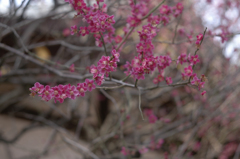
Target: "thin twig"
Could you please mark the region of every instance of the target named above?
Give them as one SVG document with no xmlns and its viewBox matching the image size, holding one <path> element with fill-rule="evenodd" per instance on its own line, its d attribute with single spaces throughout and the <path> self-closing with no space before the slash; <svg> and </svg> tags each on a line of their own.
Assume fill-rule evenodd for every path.
<svg viewBox="0 0 240 159">
<path fill-rule="evenodd" d="M 175 28 L 174 37 L 172 41 L 172 44 L 174 44 L 176 36 L 177 36 L 177 29 L 181 19 L 182 13 L 180 17 L 179 17 Z"/>
<path fill-rule="evenodd" d="M 116 49 L 117 52 L 119 49 L 127 39 L 130 34 L 131 34 L 135 27 L 132 27 L 131 29 L 124 38 L 121 42 Z"/>
<path fill-rule="evenodd" d="M 135 82 L 134 86 L 135 86 L 136 89 L 138 86 L 137 87 L 138 79 L 136 79 Z"/>
<path fill-rule="evenodd" d="M 0 43 L 0 48 L 2 48 L 9 51 L 14 53 L 18 55 L 19 56 L 23 57 L 23 58 L 32 62 L 42 67 L 47 69 L 48 70 L 61 77 L 65 77 L 70 78 L 82 80 L 88 77 L 92 77 L 92 75 L 91 74 L 87 74 L 83 76 L 70 74 L 65 74 L 60 71 L 55 69 L 55 68 L 49 66 L 32 57 L 25 54 L 20 51 L 6 45 L 2 43 Z"/>
<path fill-rule="evenodd" d="M 71 68 L 68 66 L 62 65 L 52 61 L 41 58 L 35 54 L 29 51 L 29 50 L 25 45 L 23 41 L 15 29 L 9 26 L 2 23 L 0 23 L 0 26 L 7 29 L 10 29 L 14 34 L 20 42 L 22 46 L 24 51 L 28 53 L 30 55 L 40 60 L 48 63 L 49 64 L 53 65 L 57 65 L 64 68 L 69 69 Z M 75 67 L 76 70 L 85 70 L 85 68 L 79 68 Z"/>
<path fill-rule="evenodd" d="M 99 33 L 101 37 L 101 39 L 103 43 L 105 53 L 106 57 L 108 55 L 107 52 L 105 42 L 103 37 L 100 31 Z"/>
<path fill-rule="evenodd" d="M 124 81 L 128 79 L 131 75 L 130 73 L 129 75 L 125 77 L 120 81 Z"/>
<path fill-rule="evenodd" d="M 199 46 L 195 52 L 194 55 L 196 55 L 198 51 L 199 51 L 201 46 L 204 39 L 207 28 L 208 27 L 206 27 L 203 34 L 203 37 L 201 41 Z M 191 78 L 190 76 L 188 82 L 190 83 Z M 192 68 L 193 71 L 195 66 L 195 65 L 193 65 Z"/>
<path fill-rule="evenodd" d="M 142 90 L 138 89 L 139 93 L 139 107 L 138 105 L 140 113 L 143 121 L 144 119 L 144 118 L 141 107 L 141 91 Z"/>
<path fill-rule="evenodd" d="M 164 0 L 155 7 L 146 15 L 140 20 L 143 20 L 145 19 L 148 18 L 149 14 L 150 15 L 160 7 L 166 0 Z"/>
<path fill-rule="evenodd" d="M 63 40 L 55 40 L 51 41 L 41 42 L 33 44 L 32 44 L 26 47 L 29 49 L 33 49 L 39 47 L 46 46 L 61 45 L 73 50 L 80 51 L 101 51 L 105 50 L 103 48 L 87 46 L 79 46 L 71 44 Z"/>
</svg>

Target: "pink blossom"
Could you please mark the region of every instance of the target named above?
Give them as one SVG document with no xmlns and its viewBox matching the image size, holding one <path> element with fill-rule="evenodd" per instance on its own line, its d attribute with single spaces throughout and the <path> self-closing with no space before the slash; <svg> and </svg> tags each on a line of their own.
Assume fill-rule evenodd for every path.
<svg viewBox="0 0 240 159">
<path fill-rule="evenodd" d="M 93 78 L 97 77 L 99 73 L 98 68 L 94 65 L 92 65 L 89 70 L 92 75 L 93 73 Z"/>
<path fill-rule="evenodd" d="M 177 3 L 176 7 L 177 9 L 182 11 L 184 8 L 182 3 L 180 2 L 178 3 Z"/>
<path fill-rule="evenodd" d="M 153 113 L 152 109 L 144 109 L 144 113 L 146 116 L 150 116 L 152 113 L 153 115 Z"/>
<path fill-rule="evenodd" d="M 160 149 L 162 146 L 164 142 L 164 140 L 163 139 L 159 139 L 156 145 L 156 149 Z"/>
<path fill-rule="evenodd" d="M 140 42 L 140 44 L 139 42 L 136 46 L 138 54 L 139 53 L 141 53 L 145 52 L 145 45 L 144 44 Z"/>
<path fill-rule="evenodd" d="M 75 0 L 73 1 L 69 1 L 70 4 L 72 4 L 73 8 L 77 11 L 81 13 L 84 13 L 83 10 L 86 6 L 86 2 L 85 4 L 84 0 Z"/>
<path fill-rule="evenodd" d="M 77 86 L 77 90 L 79 91 L 79 95 L 84 96 L 85 96 L 85 91 L 86 93 L 87 89 L 86 83 L 78 83 Z"/>
<path fill-rule="evenodd" d="M 148 18 L 148 22 L 154 27 L 156 27 L 160 22 L 160 20 L 158 16 L 149 16 Z"/>
<path fill-rule="evenodd" d="M 151 109 L 145 109 L 144 112 L 147 117 L 148 117 L 149 123 L 154 123 L 158 120 L 157 117 L 156 117 Z"/>
<path fill-rule="evenodd" d="M 151 39 L 151 35 L 149 31 L 149 30 L 142 32 L 138 31 L 141 43 L 142 42 L 146 42 L 150 40 Z"/>
<path fill-rule="evenodd" d="M 168 56 L 159 56 L 157 59 L 158 66 L 159 72 L 160 72 L 168 66 L 170 66 L 170 65 L 172 61 L 170 57 L 171 56 L 166 55 Z"/>
<path fill-rule="evenodd" d="M 165 16 L 162 16 L 160 19 L 161 23 L 162 21 L 165 27 L 169 22 L 170 21 L 169 17 Z"/>
<path fill-rule="evenodd" d="M 203 34 L 200 34 L 196 36 L 197 38 L 196 44 L 199 48 L 200 46 L 200 44 L 203 38 Z"/>
<path fill-rule="evenodd" d="M 120 43 L 122 41 L 122 37 L 118 35 L 115 37 L 115 40 L 116 44 Z"/>
<path fill-rule="evenodd" d="M 62 90 L 57 86 L 53 87 L 52 86 L 53 92 L 53 97 L 58 98 L 60 98 L 61 92 Z M 55 100 L 55 102 L 56 102 L 56 101 Z"/>
<path fill-rule="evenodd" d="M 145 73 L 149 74 L 150 72 L 154 71 L 154 70 L 156 67 L 156 63 L 154 57 L 151 57 L 143 59 L 142 64 L 142 65 L 144 68 Z"/>
<path fill-rule="evenodd" d="M 192 65 L 195 65 L 200 62 L 199 57 L 198 55 L 194 55 L 190 57 L 189 60 Z"/>
<path fill-rule="evenodd" d="M 158 84 L 159 82 L 157 78 L 154 78 L 153 81 L 154 84 Z"/>
<path fill-rule="evenodd" d="M 66 92 L 68 91 L 70 85 L 58 85 L 58 90 L 61 91 L 57 93 L 59 93 L 59 97 L 58 97 L 54 99 L 56 103 L 56 99 L 57 100 L 61 103 L 63 103 L 63 101 L 68 97 Z M 54 93 L 56 93 L 55 91 Z"/>
<path fill-rule="evenodd" d="M 36 94 L 36 92 L 32 91 L 31 92 L 29 95 L 32 97 L 34 97 Z"/>
<path fill-rule="evenodd" d="M 84 36 L 88 34 L 89 34 L 88 28 L 86 27 L 80 27 L 79 32 L 80 35 Z"/>
<path fill-rule="evenodd" d="M 70 98 L 74 100 L 76 97 L 77 95 L 78 97 L 79 93 L 76 88 L 75 86 L 71 86 L 69 83 L 69 88 L 66 92 L 67 96 L 69 97 L 67 98 Z"/>
<path fill-rule="evenodd" d="M 94 83 L 94 80 L 92 80 L 86 79 L 85 81 L 87 88 L 88 91 L 90 92 L 97 87 L 95 85 Z"/>
<path fill-rule="evenodd" d="M 127 21 L 130 25 L 131 27 L 135 27 L 139 25 L 141 21 L 141 20 L 135 17 L 129 16 L 131 17 L 128 17 Z"/>
<path fill-rule="evenodd" d="M 122 155 L 127 156 L 129 154 L 129 150 L 128 150 L 124 147 L 122 147 L 121 154 L 124 154 Z"/>
<path fill-rule="evenodd" d="M 113 60 L 109 61 L 107 69 L 108 72 L 116 71 L 117 66 L 117 62 L 115 61 L 115 57 Z"/>
<path fill-rule="evenodd" d="M 168 85 L 172 84 L 172 81 L 171 77 L 166 77 L 166 82 Z"/>
<path fill-rule="evenodd" d="M 184 35 L 185 34 L 185 30 L 182 28 L 178 30 L 178 32 L 180 35 Z"/>
<path fill-rule="evenodd" d="M 203 82 L 207 81 L 207 77 L 203 74 L 201 76 L 201 81 Z"/>
<path fill-rule="evenodd" d="M 72 64 L 69 69 L 70 69 L 70 72 L 74 72 L 75 70 L 74 64 Z"/>
<path fill-rule="evenodd" d="M 184 8 L 182 3 L 178 3 L 177 5 L 172 8 L 172 9 L 174 13 L 175 18 L 176 17 L 182 13 L 183 9 Z"/>
<path fill-rule="evenodd" d="M 123 72 L 127 75 L 127 76 L 132 73 L 132 65 L 127 61 L 125 65 L 123 67 L 127 69 L 128 70 Z"/>
<path fill-rule="evenodd" d="M 164 76 L 161 74 L 159 75 L 154 79 L 154 83 L 157 84 L 162 81 L 164 81 Z"/>
<path fill-rule="evenodd" d="M 43 89 L 44 91 L 44 86 L 42 85 L 38 82 L 37 82 L 33 85 L 35 86 L 31 88 L 28 90 L 33 91 L 37 93 L 42 93 Z"/>
<path fill-rule="evenodd" d="M 144 72 L 144 70 L 142 66 L 140 67 L 134 67 L 132 70 L 132 75 L 135 77 L 133 78 L 140 80 L 138 79 L 143 79 L 141 80 L 145 79 Z"/>
<path fill-rule="evenodd" d="M 48 101 L 51 99 L 52 99 L 53 95 L 53 89 L 50 89 L 52 88 L 48 85 L 46 85 L 44 89 L 39 96 L 41 96 L 43 100 Z"/>
<path fill-rule="evenodd" d="M 200 33 L 200 34 L 196 36 L 197 38 L 197 40 L 201 41 L 203 38 L 203 34 Z"/>
<path fill-rule="evenodd" d="M 108 56 L 102 56 L 100 60 L 98 62 L 98 67 L 103 68 L 107 67 L 110 61 L 110 57 Z"/>
<path fill-rule="evenodd" d="M 157 117 L 153 114 L 152 114 L 148 116 L 149 123 L 155 123 L 157 121 Z"/>
<path fill-rule="evenodd" d="M 189 65 L 188 67 L 184 68 L 185 74 L 185 75 L 190 77 L 192 74 L 193 73 L 192 66 Z"/>
<path fill-rule="evenodd" d="M 171 8 L 170 7 L 166 5 L 162 5 L 159 10 L 160 12 L 160 14 L 167 15 L 169 15 L 171 12 Z"/>
<path fill-rule="evenodd" d="M 114 48 L 111 52 L 112 56 L 113 54 L 114 59 L 112 60 L 119 62 L 120 60 L 119 61 L 120 54 L 117 52 L 116 51 Z"/>
<path fill-rule="evenodd" d="M 97 83 L 97 85 L 101 86 L 104 80 L 104 75 L 100 75 L 102 76 L 97 76 L 94 78 L 96 83 Z"/>
<path fill-rule="evenodd" d="M 77 33 L 78 31 L 77 26 L 75 25 L 71 27 L 71 35 L 73 35 Z"/>
<path fill-rule="evenodd" d="M 148 8 L 146 4 L 146 3 L 139 1 L 140 2 L 134 5 L 132 5 L 132 15 L 138 19 L 140 20 L 142 17 L 148 13 Z"/>
<path fill-rule="evenodd" d="M 64 35 L 62 36 L 66 36 L 65 37 L 70 35 L 71 33 L 70 29 L 69 28 L 65 28 L 62 33 Z"/>
<path fill-rule="evenodd" d="M 184 53 L 183 53 L 178 57 L 177 61 L 177 65 L 179 62 L 181 65 L 185 62 L 187 62 L 187 55 Z"/>
<path fill-rule="evenodd" d="M 196 76 L 194 76 L 192 81 L 191 82 L 192 85 L 194 85 L 198 86 L 199 90 L 204 87 L 205 82 L 203 82 Z"/>
<path fill-rule="evenodd" d="M 106 19 L 108 23 L 106 24 L 110 26 L 110 24 L 114 24 L 115 22 L 113 14 L 112 16 L 108 16 L 108 18 Z"/>
<path fill-rule="evenodd" d="M 145 51 L 151 54 L 149 55 L 151 56 L 154 49 L 154 44 L 153 46 L 152 41 L 148 41 L 144 44 L 145 46 Z M 146 56 L 147 56 L 146 52 L 145 55 Z"/>
<path fill-rule="evenodd" d="M 107 5 L 104 3 L 101 9 L 103 12 L 107 12 Z"/>
</svg>

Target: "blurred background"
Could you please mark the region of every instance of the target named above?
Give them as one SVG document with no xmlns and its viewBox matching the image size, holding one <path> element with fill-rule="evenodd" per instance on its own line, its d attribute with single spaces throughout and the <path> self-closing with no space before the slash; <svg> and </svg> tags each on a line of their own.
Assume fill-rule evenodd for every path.
<svg viewBox="0 0 240 159">
<path fill-rule="evenodd" d="M 238 98 L 240 94 L 239 56 L 240 50 L 240 2 L 236 0 L 181 0 L 184 7 L 183 13 L 178 18 L 172 17 L 166 26 L 160 25 L 156 36 L 153 41 L 155 47 L 154 55 L 169 55 L 174 60 L 182 53 L 193 54 L 197 48 L 195 44 L 196 36 L 207 28 L 203 43 L 198 53 L 201 62 L 197 64 L 194 71 L 198 76 L 205 75 L 207 79 L 204 90 L 208 93 L 202 96 L 200 91 L 191 85 L 187 85 L 179 87 L 167 87 L 141 92 L 141 104 L 145 120 L 142 120 L 138 107 L 139 101 L 139 93 L 137 89 L 125 87 L 109 90 L 99 89 L 86 93 L 85 97 L 80 97 L 75 100 L 66 100 L 62 103 L 52 101 L 46 102 L 39 97 L 30 97 L 30 89 L 36 81 L 46 85 L 70 84 L 74 85 L 92 77 L 89 73 L 89 67 L 97 62 L 104 53 L 103 47 L 96 46 L 94 36 L 90 34 L 86 36 L 71 35 L 71 25 L 86 26 L 87 24 L 65 0 L 0 0 L 0 159 L 86 159 L 90 158 L 99 159 L 118 159 L 131 158 L 154 159 L 160 158 L 217 159 L 240 158 L 240 122 L 239 118 L 240 106 Z M 108 7 L 107 13 L 114 16 L 115 22 L 115 35 L 125 36 L 123 29 L 126 25 L 126 19 L 132 13 L 128 0 L 104 0 Z M 112 73 L 112 77 L 119 80 L 125 77 L 123 65 L 134 57 L 136 53 L 136 45 L 139 41 L 138 32 L 142 26 L 147 24 L 146 19 L 135 30 L 127 40 L 120 53 L 120 60 L 117 71 Z M 164 74 L 172 77 L 174 83 L 182 81 L 181 76 L 184 66 L 173 62 Z M 138 82 L 138 86 L 147 87 L 154 86 L 153 80 L 157 75 L 157 71 Z M 144 0 L 150 9 L 159 4 L 161 0 Z M 164 2 L 165 5 L 174 6 L 180 1 L 174 0 Z M 152 122 L 147 116 L 149 111 L 157 121 Z M 74 72 L 70 72 L 69 68 L 73 63 L 76 68 Z M 96 0 L 86 0 L 87 5 L 92 5 Z M 134 79 L 128 78 L 125 82 L 134 84 Z M 112 46 L 108 43 L 107 50 L 111 50 Z M 154 14 L 158 14 L 159 10 Z"/>
</svg>

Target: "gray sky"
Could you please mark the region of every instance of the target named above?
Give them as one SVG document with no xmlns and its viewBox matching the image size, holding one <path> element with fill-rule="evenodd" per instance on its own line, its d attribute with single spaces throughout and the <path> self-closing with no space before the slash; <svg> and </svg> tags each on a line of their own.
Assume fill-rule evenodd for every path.
<svg viewBox="0 0 240 159">
<path fill-rule="evenodd" d="M 31 17 L 38 17 L 38 15 L 44 16 L 43 15 L 47 14 L 53 4 L 52 0 L 35 0 L 31 5 L 27 11 L 26 16 Z M 9 0 L 0 0 L 0 14 L 6 14 L 9 10 Z M 17 6 L 19 6 L 22 2 L 22 0 L 16 0 Z M 25 4 L 28 2 L 26 1 L 24 4 Z"/>
</svg>

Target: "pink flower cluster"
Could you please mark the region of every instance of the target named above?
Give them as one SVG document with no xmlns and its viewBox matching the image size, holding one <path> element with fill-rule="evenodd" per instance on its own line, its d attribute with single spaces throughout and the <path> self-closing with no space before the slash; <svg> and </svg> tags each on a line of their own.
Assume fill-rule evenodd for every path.
<svg viewBox="0 0 240 159">
<path fill-rule="evenodd" d="M 200 34 L 196 36 L 197 38 L 196 44 L 199 48 L 201 43 L 201 42 L 203 38 L 203 34 L 200 33 Z"/>
<path fill-rule="evenodd" d="M 104 3 L 101 9 L 99 3 L 104 1 L 102 0 L 97 0 L 97 4 L 95 4 L 92 6 L 88 7 L 84 1 L 85 0 L 65 0 L 65 1 L 70 3 L 77 12 L 77 14 L 83 16 L 83 20 L 90 24 L 86 27 L 80 27 L 79 30 L 78 30 L 76 25 L 72 26 L 71 29 L 71 33 L 72 35 L 77 33 L 80 35 L 84 36 L 90 33 L 94 33 L 94 36 L 96 41 L 96 45 L 100 47 L 102 46 L 101 36 L 100 33 L 104 33 L 106 30 L 108 34 L 104 34 L 103 37 L 105 43 L 109 43 L 114 40 L 114 36 L 115 30 L 112 25 L 115 23 L 114 16 L 112 15 L 110 16 L 106 13 L 107 7 Z"/>
<path fill-rule="evenodd" d="M 48 101 L 54 98 L 55 102 L 58 101 L 61 103 L 67 98 L 70 98 L 74 100 L 75 98 L 81 96 L 85 96 L 85 92 L 87 91 L 91 91 L 96 88 L 94 81 L 100 86 L 103 83 L 104 79 L 104 75 L 108 76 L 109 72 L 115 71 L 117 67 L 117 62 L 119 62 L 119 53 L 115 51 L 117 50 L 112 50 L 112 57 L 108 56 L 104 56 L 99 60 L 98 65 L 97 67 L 93 65 L 90 68 L 90 73 L 93 74 L 93 80 L 86 79 L 84 83 L 78 83 L 77 86 L 78 87 L 69 85 L 71 84 L 65 85 L 60 85 L 53 87 L 51 87 L 47 85 L 45 87 L 39 83 L 40 82 L 35 83 L 34 87 L 30 88 L 31 94 L 29 95 L 34 96 L 37 94 L 42 97 L 43 100 Z M 70 66 L 74 68 L 74 64 Z"/>
<path fill-rule="evenodd" d="M 198 88 L 200 91 L 202 87 L 203 89 L 205 82 L 203 80 L 198 78 L 196 74 L 194 74 L 190 77 L 193 78 L 191 82 L 192 85 L 198 86 Z"/>
<path fill-rule="evenodd" d="M 83 96 L 84 96 L 86 91 L 91 91 L 96 88 L 96 87 L 93 80 L 86 79 L 84 83 L 79 83 L 78 82 L 77 87 L 73 85 L 67 84 L 69 85 L 60 85 L 52 87 L 51 87 L 48 85 L 45 86 L 37 82 L 34 84 L 34 87 L 30 88 L 31 94 L 31 96 L 35 96 L 37 94 L 42 97 L 42 100 L 48 101 L 52 99 L 54 99 L 55 102 L 58 101 L 61 103 L 67 98 L 73 99 L 73 101 L 76 97 Z"/>
<path fill-rule="evenodd" d="M 69 69 L 71 71 L 69 72 L 74 72 L 75 70 L 74 64 L 72 64 Z"/>
<path fill-rule="evenodd" d="M 102 56 L 100 60 L 99 59 L 98 64 L 97 66 L 93 65 L 90 68 L 90 73 L 93 74 L 93 77 L 98 85 L 101 85 L 103 81 L 104 77 L 105 74 L 108 78 L 108 76 L 110 72 L 116 71 L 117 66 L 117 62 L 121 61 L 119 59 L 120 55 L 116 50 L 112 50 L 111 54 L 113 55 L 111 56 Z"/>
<path fill-rule="evenodd" d="M 191 84 L 197 86 L 198 86 L 198 87 L 200 91 L 202 87 L 203 89 L 206 79 L 205 75 L 202 75 L 200 80 L 199 78 L 198 78 L 196 74 L 197 73 L 193 73 L 192 67 L 190 64 L 188 67 L 184 68 L 184 72 L 186 73 L 182 73 L 182 77 L 184 80 L 189 79 L 185 77 L 190 77 L 191 81 Z M 202 92 L 202 96 L 203 95 L 207 92 L 205 91 L 206 92 Z"/>
<path fill-rule="evenodd" d="M 70 98 L 74 100 L 75 98 L 81 96 L 85 96 L 85 92 L 87 91 L 91 91 L 96 88 L 94 81 L 100 86 L 103 83 L 104 79 L 104 75 L 108 76 L 109 72 L 116 71 L 117 66 L 117 62 L 119 62 L 119 53 L 115 51 L 117 50 L 112 50 L 112 56 L 104 56 L 99 60 L 98 65 L 97 67 L 93 65 L 90 68 L 90 73 L 93 74 L 93 80 L 86 79 L 84 83 L 78 83 L 77 86 L 78 87 L 69 85 L 71 84 L 65 85 L 59 85 L 54 87 L 46 86 L 45 87 L 39 83 L 35 83 L 34 87 L 30 88 L 31 94 L 29 95 L 34 96 L 37 94 L 42 97 L 43 100 L 48 101 L 54 98 L 55 102 L 58 101 L 61 103 L 67 98 Z M 70 66 L 70 71 L 74 71 L 74 64 Z"/>
<path fill-rule="evenodd" d="M 153 83 L 156 84 L 160 83 L 160 82 L 164 81 L 164 76 L 161 74 L 163 73 L 159 74 L 155 79 L 154 77 Z"/>
<path fill-rule="evenodd" d="M 125 156 L 126 156 L 130 154 L 130 151 L 128 150 L 124 147 L 122 147 L 121 154 Z"/>
<path fill-rule="evenodd" d="M 184 63 L 190 63 L 190 65 L 197 65 L 195 64 L 200 63 L 199 56 L 197 55 L 192 55 L 191 57 L 190 53 L 188 57 L 187 56 L 185 53 L 182 53 L 182 55 L 181 53 L 179 57 L 178 55 L 177 64 L 180 63 L 182 65 Z"/>
<path fill-rule="evenodd" d="M 134 27 L 138 26 L 141 22 L 141 19 L 147 14 L 149 10 L 147 6 L 147 3 L 143 0 L 139 0 L 137 4 L 134 3 L 134 0 L 130 0 L 129 3 L 130 1 L 130 6 L 132 10 L 132 15 L 128 17 L 127 22 L 128 23 L 130 27 Z"/>
<path fill-rule="evenodd" d="M 138 54 L 131 62 L 131 63 L 128 62 L 123 66 L 128 70 L 124 72 L 128 75 L 130 74 L 136 79 L 145 79 L 145 74 L 147 74 L 152 73 L 157 67 L 160 73 L 162 73 L 162 72 L 166 67 L 170 65 L 172 61 L 170 57 L 171 56 L 165 55 L 167 56 L 160 56 L 154 57 L 153 55 L 154 45 L 152 44 L 152 40 L 156 35 L 157 30 L 154 26 L 149 23 L 148 24 L 143 26 L 141 31 L 138 31 L 140 39 L 140 43 L 136 45 L 136 49 Z"/>
<path fill-rule="evenodd" d="M 154 123 L 158 120 L 157 117 L 156 117 L 151 109 L 145 109 L 144 112 L 144 114 L 148 117 L 149 123 Z"/>
<path fill-rule="evenodd" d="M 182 3 L 178 3 L 175 7 L 170 7 L 166 5 L 162 5 L 162 6 L 159 11 L 160 11 L 160 15 L 150 15 L 147 20 L 148 20 L 148 24 L 143 26 L 141 31 L 138 31 L 138 32 L 140 39 L 140 43 L 137 44 L 136 49 L 138 54 L 131 62 L 131 63 L 128 62 L 123 66 L 128 70 L 124 72 L 128 75 L 130 74 L 136 79 L 145 79 L 145 74 L 147 74 L 151 73 L 157 68 L 159 69 L 158 70 L 161 75 L 154 79 L 154 83 L 158 83 L 164 80 L 164 78 L 162 75 L 163 72 L 166 67 L 170 66 L 170 65 L 172 61 L 169 55 L 154 57 L 153 54 L 154 46 L 152 42 L 152 40 L 157 34 L 158 29 L 156 28 L 159 23 L 162 22 L 166 25 L 168 23 L 170 14 L 172 14 L 173 13 L 176 18 L 181 12 L 182 14 L 183 7 Z M 135 27 L 140 24 L 141 20 L 147 13 L 148 12 L 147 5 L 146 1 L 142 0 L 138 3 L 136 4 L 131 0 L 130 5 L 132 9 L 132 15 L 128 19 L 129 26 L 134 27 Z M 167 77 L 166 80 L 167 84 L 171 84 L 173 82 L 172 81 L 171 77 Z"/>
<path fill-rule="evenodd" d="M 165 25 L 167 25 L 169 23 L 170 19 L 170 15 L 173 14 L 174 17 L 176 17 L 181 14 L 183 10 L 183 6 L 182 3 L 178 3 L 176 6 L 172 7 L 171 7 L 167 5 L 162 5 L 159 10 L 160 14 L 158 15 L 152 15 L 148 17 L 148 21 L 151 25 L 156 26 L 161 22 Z"/>
<path fill-rule="evenodd" d="M 202 75 L 200 80 L 194 72 L 193 74 L 193 65 L 195 65 L 200 62 L 199 57 L 198 55 L 189 55 L 187 59 L 187 55 L 184 53 L 183 53 L 178 57 L 177 61 L 177 65 L 179 62 L 182 66 L 183 63 L 190 63 L 190 65 L 184 68 L 184 73 L 182 73 L 182 79 L 185 80 L 189 79 L 190 77 L 191 81 L 191 84 L 197 86 L 198 86 L 198 87 L 200 91 L 202 87 L 203 89 L 206 79 L 205 75 Z M 198 39 L 202 39 L 203 38 L 202 35 L 199 34 Z M 207 92 L 205 91 L 204 91 L 200 94 L 203 95 Z"/>
<path fill-rule="evenodd" d="M 169 23 L 170 19 L 170 15 L 173 14 L 174 18 L 175 17 L 179 16 L 182 12 L 184 8 L 182 3 L 178 2 L 176 6 L 171 7 L 167 5 L 162 5 L 159 10 L 160 12 L 159 21 L 163 22 L 164 25 L 167 25 Z"/>
</svg>

